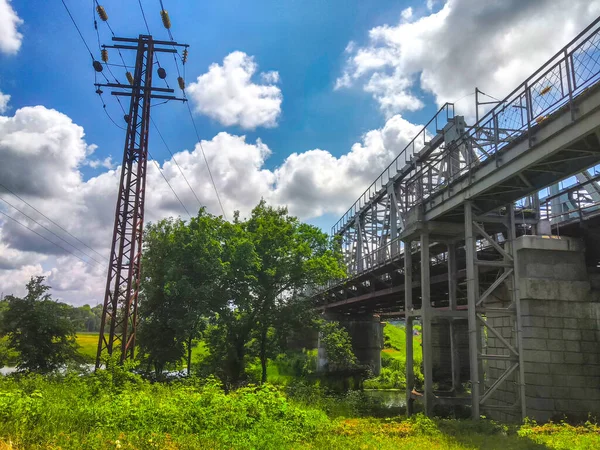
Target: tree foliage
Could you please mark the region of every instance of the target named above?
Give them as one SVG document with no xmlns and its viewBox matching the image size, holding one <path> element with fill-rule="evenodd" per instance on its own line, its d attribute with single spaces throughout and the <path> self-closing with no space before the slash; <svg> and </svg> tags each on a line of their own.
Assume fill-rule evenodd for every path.
<svg viewBox="0 0 600 450">
<path fill-rule="evenodd" d="M 69 315 L 70 308 L 66 305 L 53 300 L 48 292 L 50 287 L 44 284 L 44 276 L 32 277 L 27 286 L 27 295 L 23 298 L 10 295 L 6 297 L 7 306 L 0 319 L 0 336 L 7 336 L 9 347 L 17 352 L 17 366 L 20 370 L 44 373 L 51 372 L 63 366 L 69 361 L 81 359 L 77 353 L 77 345 L 75 341 L 75 326 Z"/>
<path fill-rule="evenodd" d="M 326 234 L 316 227 L 301 222 L 295 217 L 288 215 L 287 208 L 274 208 L 261 201 L 253 210 L 250 217 L 243 225 L 254 247 L 260 263 L 254 277 L 253 291 L 255 302 L 254 308 L 258 311 L 256 334 L 258 353 L 262 368 L 261 382 L 267 381 L 267 360 L 282 350 L 281 346 L 283 342 L 274 338 L 283 334 L 276 329 L 288 329 L 300 325 L 298 316 L 312 309 L 303 297 L 305 291 L 332 278 L 344 276 L 339 255 L 332 246 Z"/>
<path fill-rule="evenodd" d="M 357 359 L 353 352 L 352 347 L 351 338 L 347 330 L 336 321 L 319 320 L 319 325 L 321 345 L 325 350 L 327 357 L 328 371 L 335 372 L 345 372 L 353 370 L 357 367 Z"/>
<path fill-rule="evenodd" d="M 141 323 L 139 333 L 140 348 L 149 363 L 154 366 L 156 373 L 160 375 L 167 364 L 177 364 L 185 355 L 189 366 L 193 342 L 201 333 L 204 318 L 218 296 L 218 281 L 222 275 L 220 229 L 223 225 L 222 221 L 202 211 L 187 224 L 180 220 L 166 219 L 147 227 L 143 264 L 145 277 L 140 308 Z"/>
<path fill-rule="evenodd" d="M 343 265 L 338 246 L 316 227 L 302 223 L 284 208 L 274 208 L 261 201 L 252 211 L 248 219 L 242 220 L 237 213 L 231 223 L 202 211 L 188 223 L 170 219 L 148 226 L 145 243 L 143 295 L 140 310 L 141 320 L 139 340 L 143 352 L 159 373 L 167 364 L 179 362 L 194 340 L 202 333 L 211 353 L 205 362 L 210 373 L 217 373 L 227 385 L 235 385 L 244 380 L 247 358 L 259 357 L 262 367 L 262 382 L 267 378 L 266 362 L 285 347 L 287 338 L 293 330 L 311 323 L 312 308 L 304 294 L 319 284 L 344 275 Z"/>
</svg>

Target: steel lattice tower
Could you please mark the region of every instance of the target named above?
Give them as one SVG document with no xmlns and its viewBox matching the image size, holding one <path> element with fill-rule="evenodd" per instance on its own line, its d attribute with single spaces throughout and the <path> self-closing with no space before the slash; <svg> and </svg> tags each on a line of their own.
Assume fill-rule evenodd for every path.
<svg viewBox="0 0 600 450">
<path fill-rule="evenodd" d="M 171 89 L 152 87 L 152 71 L 155 52 L 163 52 L 176 53 L 175 46 L 188 46 L 172 42 L 154 41 L 151 36 L 140 35 L 138 39 L 113 38 L 114 41 L 132 43 L 137 45 L 127 45 L 119 44 L 103 47 L 133 50 L 137 51 L 135 70 L 129 85 L 115 84 L 110 83 L 96 86 L 112 87 L 128 90 L 112 92 L 113 95 L 131 96 L 129 114 L 125 117 L 127 128 L 116 208 L 113 234 L 96 362 L 96 369 L 101 365 L 102 358 L 112 356 L 114 351 L 119 351 L 120 361 L 134 356 L 137 319 L 138 298 L 141 278 L 141 264 L 144 211 L 151 99 L 155 98 L 183 100 L 171 96 L 154 94 L 154 92 L 175 92 Z M 156 44 L 173 46 L 173 48 L 154 47 Z"/>
</svg>

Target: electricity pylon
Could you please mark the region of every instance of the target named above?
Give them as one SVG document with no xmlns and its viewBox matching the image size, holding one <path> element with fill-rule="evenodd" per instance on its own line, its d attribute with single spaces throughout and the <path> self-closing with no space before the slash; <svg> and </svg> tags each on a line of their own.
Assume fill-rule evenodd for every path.
<svg viewBox="0 0 600 450">
<path fill-rule="evenodd" d="M 168 94 L 174 93 L 174 89 L 153 87 L 152 82 L 154 56 L 155 52 L 177 53 L 176 47 L 188 48 L 186 44 L 180 44 L 170 41 L 155 41 L 148 35 L 141 35 L 136 39 L 112 37 L 117 44 L 110 46 L 103 46 L 103 60 L 107 48 L 122 50 L 137 50 L 134 74 L 127 72 L 128 85 L 117 83 L 96 84 L 97 88 L 105 87 L 123 89 L 119 91 L 111 91 L 112 95 L 130 97 L 129 113 L 125 115 L 127 128 L 118 197 L 116 206 L 114 226 L 101 325 L 96 358 L 96 369 L 100 366 L 103 358 L 109 358 L 117 350 L 121 362 L 134 356 L 137 319 L 138 298 L 141 276 L 142 239 L 143 233 L 146 174 L 148 155 L 148 134 L 149 130 L 151 99 L 176 100 L 186 101 Z M 158 76 L 163 79 L 167 76 L 165 70 L 159 66 Z M 94 61 L 94 68 L 98 71 L 102 71 L 101 63 Z M 183 86 L 183 79 L 179 78 L 179 86 Z"/>
</svg>

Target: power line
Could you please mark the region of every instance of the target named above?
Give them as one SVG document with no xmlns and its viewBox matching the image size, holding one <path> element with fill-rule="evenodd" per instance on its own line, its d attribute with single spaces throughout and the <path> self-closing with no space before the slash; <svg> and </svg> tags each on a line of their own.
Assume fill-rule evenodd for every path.
<svg viewBox="0 0 600 450">
<path fill-rule="evenodd" d="M 0 187 L 4 188 L 7 191 L 12 195 L 24 203 L 57 227 L 70 236 L 82 245 L 95 253 L 103 259 L 108 259 L 105 257 L 94 249 L 83 242 L 63 227 L 51 219 L 46 215 L 40 211 L 21 197 L 13 191 L 4 185 L 0 183 Z"/>
<path fill-rule="evenodd" d="M 122 54 L 120 49 L 117 49 L 119 55 L 124 67 L 128 67 L 125 62 Z M 115 37 L 115 34 L 109 22 L 108 21 L 104 21 L 106 24 L 113 37 Z M 97 30 L 97 25 L 96 16 L 94 12 L 94 25 Z M 100 7 L 100 6 L 97 0 L 93 0 L 93 2 L 96 6 L 97 8 Z"/>
<path fill-rule="evenodd" d="M 191 219 L 191 215 L 171 185 L 162 171 L 160 167 L 154 159 L 153 159 L 151 154 L 149 153 L 150 157 L 173 193 Z M 98 94 L 101 100 L 103 105 L 103 109 L 105 113 L 112 123 L 118 128 L 126 131 L 126 129 L 118 125 L 115 121 L 110 115 L 106 109 L 106 105 L 103 100 L 101 94 Z M 159 131 L 159 134 L 166 147 L 166 143 Z M 123 110 L 123 106 L 119 101 L 119 103 Z M 157 130 L 158 132 L 158 128 L 154 125 Z"/>
<path fill-rule="evenodd" d="M 153 162 L 165 181 L 175 196 L 186 212 L 190 217 L 191 219 L 191 215 L 173 188 L 164 174 L 162 170 L 150 153 L 149 151 L 148 153 L 150 157 L 150 158 Z M 122 130 L 126 129 L 122 127 L 117 124 L 112 118 L 106 109 L 106 106 L 102 99 L 103 107 L 103 108 L 106 114 L 113 124 L 118 128 Z M 165 142 L 164 139 L 163 142 Z M 160 136 L 160 131 L 159 134 Z"/>
<path fill-rule="evenodd" d="M 173 193 L 191 219 L 191 215 L 165 176 L 157 162 L 153 159 L 151 154 L 149 153 L 150 157 Z M 95 59 L 77 24 L 72 15 L 64 0 L 61 0 L 80 36 L 92 59 L 95 61 Z M 98 93 L 102 103 L 104 112 L 113 124 L 120 129 L 124 130 L 124 128 L 118 125 L 114 119 L 110 115 L 106 109 L 106 105 L 104 101 L 101 96 L 101 93 Z M 141 0 L 138 1 L 146 27 L 148 34 L 151 34 L 149 28 Z M 117 100 L 124 114 L 126 114 L 123 105 L 117 97 Z M 106 23 L 113 36 L 115 35 L 114 32 L 107 21 Z M 126 66 L 126 64 L 119 50 L 119 54 L 123 63 L 123 66 Z M 118 81 L 110 69 L 109 71 L 113 77 L 118 83 Z M 101 73 L 108 83 L 109 81 L 105 74 Z M 96 31 L 97 31 L 97 24 L 94 15 L 94 20 Z M 160 68 L 160 63 L 158 59 L 158 55 L 156 55 L 157 63 Z M 93 0 L 97 7 L 98 5 L 97 0 Z M 193 190 L 192 191 L 197 200 L 198 198 Z M 99 39 L 99 32 L 98 34 L 98 41 Z M 178 65 L 177 69 L 179 73 Z M 186 178 L 186 182 L 189 184 Z M 221 203 L 219 198 L 220 205 Z M 212 181 L 212 174 L 211 179 Z M 206 162 L 206 156 L 205 159 Z M 213 183 L 214 186 L 214 180 Z M 218 198 L 218 192 L 217 195 Z"/>
<path fill-rule="evenodd" d="M 188 102 L 186 102 L 187 107 L 196 135 L 198 144 L 199 144 L 202 153 L 208 172 L 210 179 L 216 194 L 217 199 L 223 214 L 223 217 L 228 220 L 216 185 L 204 150 L 201 141 L 197 128 L 195 121 L 193 117 L 191 109 Z"/>
<path fill-rule="evenodd" d="M 158 170 L 169 187 L 175 196 L 186 212 L 190 218 L 191 220 L 192 216 L 187 209 L 184 204 L 176 193 L 175 191 L 164 174 L 162 170 L 156 161 L 148 151 L 148 154 Z"/>
<path fill-rule="evenodd" d="M 12 220 L 21 226 L 25 228 L 34 233 L 45 240 L 58 247 L 64 251 L 74 256 L 86 264 L 93 266 L 89 262 L 83 259 L 74 253 L 47 238 L 26 225 L 20 222 L 14 218 L 2 211 L 0 211 L 0 215 L 1 214 Z"/>
<path fill-rule="evenodd" d="M 201 207 L 203 206 L 197 195 L 182 170 L 180 166 L 176 160 L 175 155 L 171 151 L 164 138 L 153 119 L 151 117 L 151 121 L 159 136 L 162 141 L 167 149 L 177 167 L 178 167 L 179 171 L 198 202 L 199 206 Z"/>
<path fill-rule="evenodd" d="M 180 72 L 178 63 L 174 53 L 173 52 L 173 57 L 176 67 L 178 76 L 181 77 L 181 73 Z M 168 33 L 169 37 L 171 41 L 175 41 L 174 40 L 172 33 L 170 29 L 165 27 Z M 163 11 L 165 11 L 164 5 L 162 0 L 159 0 L 162 12 Z M 177 50 L 174 45 L 173 48 Z M 179 54 L 177 51 L 177 55 L 179 56 Z"/>
<path fill-rule="evenodd" d="M 144 22 L 149 36 L 151 34 L 145 14 L 141 0 L 138 0 L 138 1 L 142 15 Z"/>
<path fill-rule="evenodd" d="M 93 61 L 95 61 L 93 54 L 90 49 L 78 26 L 73 17 L 69 9 L 64 0 L 61 0 L 71 20 L 78 32 L 80 37 L 88 51 Z"/>
<path fill-rule="evenodd" d="M 111 116 L 108 112 L 106 108 L 106 105 L 102 97 L 102 94 L 99 94 L 99 97 L 102 103 L 103 109 L 106 115 L 113 124 L 118 128 L 124 131 L 127 129 L 117 124 L 116 122 Z"/>
<path fill-rule="evenodd" d="M 191 109 L 189 105 L 189 101 L 186 101 L 187 108 L 196 134 L 198 144 L 199 144 L 204 161 L 206 165 L 209 176 L 212 184 L 215 191 L 216 196 L 224 218 L 227 220 L 227 216 L 224 209 L 211 169 L 204 150 L 202 144 L 200 137 Z M 174 39 L 171 30 L 167 28 L 168 34 L 172 42 Z M 177 68 L 178 74 L 180 77 L 179 67 L 176 59 L 173 53 L 174 60 Z M 162 10 L 165 11 L 164 5 L 162 0 L 159 0 L 160 4 Z M 185 98 L 185 90 L 182 88 L 184 96 Z M 141 0 L 137 0 L 140 2 L 140 8 L 141 6 Z"/>
<path fill-rule="evenodd" d="M 24 212 L 9 202 L 2 198 L 0 200 L 7 204 L 32 221 L 43 228 L 50 233 L 55 236 L 59 239 L 72 247 L 81 253 L 94 261 L 99 264 L 103 264 L 102 263 L 81 250 L 54 232 L 44 225 L 40 223 Z"/>
<path fill-rule="evenodd" d="M 148 35 L 151 35 L 150 29 L 148 24 L 143 6 L 141 0 L 138 0 L 138 2 L 143 19 Z M 158 54 L 155 55 L 155 56 L 157 63 L 160 69 L 161 65 L 158 56 Z M 166 78 L 163 80 L 168 88 L 170 88 L 170 87 Z"/>
</svg>

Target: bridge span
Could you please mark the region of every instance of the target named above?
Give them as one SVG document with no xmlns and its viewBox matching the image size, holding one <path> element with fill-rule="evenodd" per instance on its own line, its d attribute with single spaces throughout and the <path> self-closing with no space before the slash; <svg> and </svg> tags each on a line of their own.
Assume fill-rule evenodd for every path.
<svg viewBox="0 0 600 450">
<path fill-rule="evenodd" d="M 332 228 L 332 233 L 340 242 L 347 267 L 347 279 L 335 281 L 314 296 L 316 307 L 330 317 L 355 321 L 361 318 L 400 318 L 405 320 L 407 336 L 412 336 L 415 319 L 422 324 L 423 370 L 424 384 L 417 387 L 413 371 L 413 339 L 407 339 L 407 406 L 411 413 L 415 399 L 423 402 L 425 413 L 432 414 L 438 405 L 470 405 L 474 419 L 482 412 L 501 419 L 532 417 L 545 420 L 558 413 L 600 412 L 600 171 L 600 17 L 472 126 L 455 113 L 453 104 L 444 104 L 431 120 Z M 446 390 L 439 373 L 450 374 Z"/>
</svg>

